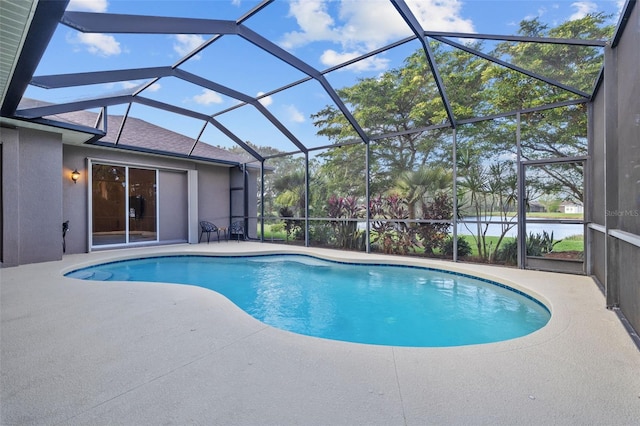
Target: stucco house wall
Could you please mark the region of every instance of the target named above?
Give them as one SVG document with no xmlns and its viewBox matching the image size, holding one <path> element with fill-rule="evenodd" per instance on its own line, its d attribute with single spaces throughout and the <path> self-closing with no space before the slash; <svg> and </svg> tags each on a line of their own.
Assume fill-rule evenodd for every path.
<svg viewBox="0 0 640 426">
<path fill-rule="evenodd" d="M 62 259 L 62 207 L 63 203 L 60 167 L 62 163 L 62 150 L 61 135 L 30 129 L 14 129 L 2 128 L 0 134 L 2 145 L 2 228 L 2 266 L 8 266 Z"/>
<path fill-rule="evenodd" d="M 58 260 L 62 258 L 62 222 L 69 220 L 70 229 L 65 238 L 67 254 L 89 252 L 89 210 L 88 169 L 89 159 L 158 169 L 159 244 L 173 243 L 197 242 L 200 220 L 209 220 L 221 226 L 228 226 L 230 222 L 230 179 L 238 168 L 223 164 L 208 163 L 85 145 L 64 145 L 60 133 L 55 130 L 45 131 L 22 128 L 2 128 L 1 136 L 2 144 L 2 267 L 14 266 L 22 264 Z M 81 174 L 76 184 L 71 179 L 71 173 L 76 168 Z M 252 193 L 251 200 L 255 212 L 256 196 Z M 189 184 L 192 189 L 189 196 Z"/>
</svg>

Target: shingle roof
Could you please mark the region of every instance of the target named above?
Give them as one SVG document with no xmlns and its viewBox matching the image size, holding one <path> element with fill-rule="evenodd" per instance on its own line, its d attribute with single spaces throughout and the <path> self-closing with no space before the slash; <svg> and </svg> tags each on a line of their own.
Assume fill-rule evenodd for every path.
<svg viewBox="0 0 640 426">
<path fill-rule="evenodd" d="M 118 134 L 124 117 L 120 115 L 109 115 L 107 123 L 107 134 L 98 141 L 103 145 L 112 143 L 114 148 L 149 150 L 165 153 L 177 154 L 181 156 L 189 156 L 240 164 L 255 160 L 249 155 L 238 154 L 199 141 L 193 149 L 194 139 L 134 117 L 127 117 L 126 123 L 118 140 Z M 67 113 L 44 117 L 49 120 L 92 128 L 95 128 L 99 114 L 89 111 L 76 111 Z M 20 108 L 27 108 L 48 105 L 48 103 L 31 99 L 23 99 L 20 104 Z"/>
</svg>

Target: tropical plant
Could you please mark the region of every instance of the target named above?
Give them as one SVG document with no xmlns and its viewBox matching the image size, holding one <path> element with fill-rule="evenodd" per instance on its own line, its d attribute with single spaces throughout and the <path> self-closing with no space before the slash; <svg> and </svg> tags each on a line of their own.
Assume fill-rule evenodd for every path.
<svg viewBox="0 0 640 426">
<path fill-rule="evenodd" d="M 526 240 L 527 256 L 531 256 L 538 257 L 553 252 L 553 247 L 563 240 L 554 241 L 553 231 L 550 234 L 545 231 L 544 230 L 541 234 L 539 233 L 534 234 L 530 233 Z"/>
<path fill-rule="evenodd" d="M 400 197 L 396 194 L 392 194 L 384 197 L 380 195 L 376 197 L 372 197 L 370 201 L 370 208 L 372 219 L 372 228 L 375 232 L 372 235 L 372 243 L 382 247 L 383 252 L 389 254 L 407 254 L 411 249 L 415 249 L 419 244 L 415 237 L 415 227 L 410 226 L 406 220 L 409 216 L 406 200 Z"/>
<path fill-rule="evenodd" d="M 330 222 L 338 247 L 346 249 L 357 249 L 363 232 L 357 229 L 358 221 L 353 219 L 362 218 L 366 208 L 358 204 L 355 197 L 338 197 L 333 195 L 328 199 L 327 214 L 329 218 L 335 219 Z"/>
<path fill-rule="evenodd" d="M 447 239 L 449 229 L 451 226 L 451 222 L 432 222 L 428 223 L 418 223 L 416 231 L 421 239 L 425 255 L 434 255 L 434 250 L 440 250 Z M 431 202 L 423 202 L 422 207 L 422 220 L 451 220 L 453 213 L 453 205 L 451 196 L 445 192 L 438 192 Z"/>
</svg>

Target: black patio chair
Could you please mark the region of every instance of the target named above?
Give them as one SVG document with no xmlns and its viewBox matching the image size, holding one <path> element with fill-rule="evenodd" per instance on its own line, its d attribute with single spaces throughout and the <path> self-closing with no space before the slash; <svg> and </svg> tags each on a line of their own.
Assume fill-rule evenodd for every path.
<svg viewBox="0 0 640 426">
<path fill-rule="evenodd" d="M 69 220 L 63 222 L 62 227 L 63 247 L 63 253 L 66 253 L 66 242 L 65 237 L 66 239 L 66 234 L 69 230 Z"/>
<path fill-rule="evenodd" d="M 239 243 L 240 239 L 240 238 L 245 239 L 245 235 L 244 226 L 242 221 L 236 221 L 231 224 L 231 226 L 229 230 L 230 237 L 236 236 L 236 237 Z"/>
<path fill-rule="evenodd" d="M 200 221 L 201 232 L 200 236 L 199 241 L 200 242 L 204 233 L 208 234 L 207 235 L 207 243 L 209 243 L 210 239 L 210 234 L 214 231 L 217 235 L 218 242 L 220 242 L 220 231 L 218 227 L 212 223 L 207 221 Z"/>
</svg>

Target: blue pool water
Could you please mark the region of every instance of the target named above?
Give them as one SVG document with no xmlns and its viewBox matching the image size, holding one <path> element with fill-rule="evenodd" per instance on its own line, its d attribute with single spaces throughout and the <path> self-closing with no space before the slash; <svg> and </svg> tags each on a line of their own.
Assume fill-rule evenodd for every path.
<svg viewBox="0 0 640 426">
<path fill-rule="evenodd" d="M 551 317 L 549 311 L 535 299 L 502 285 L 460 274 L 424 268 L 383 265 L 348 264 L 323 260 L 304 255 L 265 255 L 236 257 L 186 256 L 157 257 L 104 264 L 71 272 L 66 276 L 90 280 L 145 281 L 196 285 L 219 292 L 256 319 L 275 327 L 305 335 L 344 341 L 383 345 L 427 347 L 454 346 L 495 342 L 524 336 L 543 327 Z"/>
</svg>

